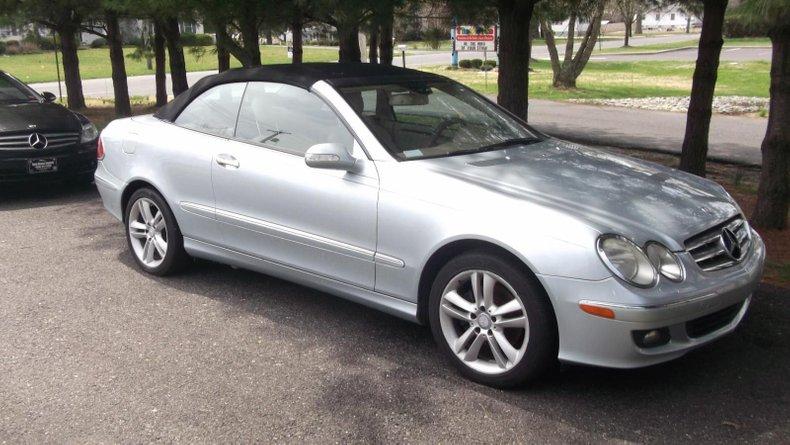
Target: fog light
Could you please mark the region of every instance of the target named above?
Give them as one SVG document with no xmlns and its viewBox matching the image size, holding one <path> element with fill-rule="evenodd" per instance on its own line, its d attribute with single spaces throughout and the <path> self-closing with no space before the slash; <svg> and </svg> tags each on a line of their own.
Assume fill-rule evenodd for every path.
<svg viewBox="0 0 790 445">
<path fill-rule="evenodd" d="M 664 345 L 668 343 L 670 339 L 669 330 L 665 327 L 663 328 L 648 330 L 633 331 L 633 338 L 635 343 L 642 348 L 652 348 Z"/>
</svg>

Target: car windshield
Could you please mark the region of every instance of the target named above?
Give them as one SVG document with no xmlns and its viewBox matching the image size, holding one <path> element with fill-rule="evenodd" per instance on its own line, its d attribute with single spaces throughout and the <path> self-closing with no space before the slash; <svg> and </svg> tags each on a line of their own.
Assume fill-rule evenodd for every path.
<svg viewBox="0 0 790 445">
<path fill-rule="evenodd" d="M 460 84 L 449 81 L 426 82 L 420 81 L 339 88 L 340 93 L 359 115 L 386 149 L 398 160 L 412 160 L 474 153 L 536 142 L 541 139 L 539 135 L 480 96 Z"/>
<path fill-rule="evenodd" d="M 0 73 L 0 104 L 8 104 L 23 103 L 39 101 L 40 99 L 37 93 L 25 85 L 8 74 Z"/>
</svg>

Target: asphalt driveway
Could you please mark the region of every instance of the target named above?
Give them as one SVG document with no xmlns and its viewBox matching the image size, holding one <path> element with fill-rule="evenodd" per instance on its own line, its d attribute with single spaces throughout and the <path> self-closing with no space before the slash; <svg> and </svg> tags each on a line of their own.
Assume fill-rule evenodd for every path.
<svg viewBox="0 0 790 445">
<path fill-rule="evenodd" d="M 790 442 L 788 398 L 790 305 L 786 293 L 764 286 L 757 295 L 749 318 L 735 334 L 672 363 L 641 370 L 621 371 L 565 366 L 551 379 L 517 391 L 499 391 L 473 384 L 459 377 L 437 353 L 427 329 L 312 290 L 269 277 L 200 261 L 179 277 L 160 279 L 140 274 L 126 248 L 121 225 L 104 212 L 94 188 L 55 187 L 33 190 L 3 187 L 0 191 L 0 442 L 145 442 L 149 441 L 246 442 L 298 441 L 317 442 L 572 442 L 615 441 L 658 442 Z"/>
</svg>

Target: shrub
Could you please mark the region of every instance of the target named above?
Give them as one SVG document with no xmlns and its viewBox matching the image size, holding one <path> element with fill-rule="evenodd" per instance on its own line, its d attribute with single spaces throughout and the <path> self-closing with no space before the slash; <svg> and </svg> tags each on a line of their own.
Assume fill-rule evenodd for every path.
<svg viewBox="0 0 790 445">
<path fill-rule="evenodd" d="M 481 68 L 483 64 L 483 60 L 481 59 L 472 59 L 470 60 L 472 68 L 476 69 L 480 69 Z"/>
<path fill-rule="evenodd" d="M 498 63 L 494 60 L 487 60 L 482 62 L 481 70 L 485 71 L 489 71 L 496 67 Z"/>
<path fill-rule="evenodd" d="M 139 36 L 130 36 L 128 37 L 124 37 L 123 40 L 124 45 L 137 47 L 142 46 L 143 46 L 143 39 Z"/>
<path fill-rule="evenodd" d="M 214 40 L 212 36 L 207 34 L 202 34 L 182 33 L 181 36 L 181 42 L 183 46 L 209 46 L 214 44 Z"/>
<path fill-rule="evenodd" d="M 423 38 L 426 43 L 432 50 L 438 50 L 443 40 L 447 37 L 448 33 L 444 28 L 433 27 L 429 28 L 423 32 Z"/>
<path fill-rule="evenodd" d="M 757 37 L 764 37 L 767 35 L 765 29 L 755 26 L 735 15 L 730 14 L 725 19 L 723 29 L 723 33 L 726 38 Z"/>
<path fill-rule="evenodd" d="M 22 41 L 10 40 L 5 42 L 5 54 L 10 55 L 30 54 L 39 52 L 41 50 L 37 44 L 27 41 Z"/>
<path fill-rule="evenodd" d="M 0 41 L 0 55 L 4 55 L 6 52 L 6 43 L 2 41 Z"/>
<path fill-rule="evenodd" d="M 467 69 L 473 68 L 472 67 L 472 61 L 468 59 L 461 59 L 458 64 L 460 68 Z"/>
<path fill-rule="evenodd" d="M 91 48 L 103 48 L 108 46 L 108 43 L 106 39 L 102 38 L 97 38 L 91 42 L 90 45 Z"/>
<path fill-rule="evenodd" d="M 40 50 L 38 49 L 49 51 L 55 50 L 57 48 L 54 41 L 54 37 L 46 37 L 42 36 L 37 33 L 31 31 L 24 37 L 21 43 L 24 45 L 25 43 L 34 45 L 35 47 L 34 52 Z"/>
</svg>

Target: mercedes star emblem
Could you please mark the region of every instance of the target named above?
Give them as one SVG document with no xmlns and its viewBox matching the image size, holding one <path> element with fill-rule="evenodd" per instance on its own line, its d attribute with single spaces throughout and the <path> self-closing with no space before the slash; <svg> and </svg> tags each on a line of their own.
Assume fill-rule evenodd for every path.
<svg viewBox="0 0 790 445">
<path fill-rule="evenodd" d="M 47 147 L 48 143 L 47 138 L 43 135 L 39 133 L 33 133 L 29 136 L 28 141 L 30 147 L 37 149 L 43 149 Z"/>
<path fill-rule="evenodd" d="M 740 244 L 738 241 L 737 237 L 733 231 L 728 228 L 722 230 L 720 237 L 721 244 L 728 256 L 737 261 L 741 258 L 742 253 Z"/>
</svg>

